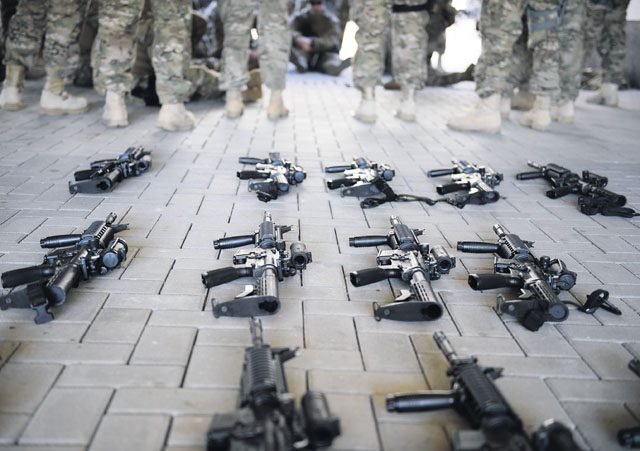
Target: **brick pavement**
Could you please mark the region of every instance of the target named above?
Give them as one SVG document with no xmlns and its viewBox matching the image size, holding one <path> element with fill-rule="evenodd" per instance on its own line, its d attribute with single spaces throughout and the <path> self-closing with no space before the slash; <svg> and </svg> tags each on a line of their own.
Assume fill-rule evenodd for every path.
<svg viewBox="0 0 640 451">
<path fill-rule="evenodd" d="M 302 237 L 315 257 L 301 281 L 291 278 L 281 284 L 282 311 L 264 321 L 266 340 L 275 345 L 301 346 L 300 356 L 286 364 L 291 390 L 300 396 L 307 387 L 327 392 L 334 411 L 342 417 L 343 434 L 335 443 L 335 450 L 448 450 L 448 434 L 465 424 L 452 412 L 399 415 L 385 412 L 383 399 L 388 392 L 447 387 L 444 362 L 430 338 L 433 331 L 444 330 L 461 353 L 475 353 L 483 364 L 504 366 L 506 376 L 498 382 L 530 431 L 549 416 L 575 426 L 578 439 L 593 450 L 613 450 L 617 428 L 640 423 L 640 380 L 624 367 L 633 355 L 640 357 L 640 219 L 586 217 L 578 213 L 574 197 L 555 201 L 544 197 L 544 181 L 516 182 L 513 174 L 526 169 L 526 159 L 560 163 L 576 170 L 588 168 L 609 176 L 611 189 L 627 194 L 631 206 L 640 207 L 640 92 L 621 92 L 622 109 L 609 109 L 578 102 L 576 126 L 553 125 L 548 133 L 539 133 L 508 122 L 498 137 L 456 133 L 445 128 L 446 117 L 473 101 L 472 85 L 423 91 L 418 95 L 420 118 L 416 124 L 405 124 L 392 117 L 396 94 L 378 91 L 381 118 L 376 126 L 363 125 L 349 118 L 358 94 L 344 86 L 347 79 L 291 75 L 286 97 L 293 110 L 290 118 L 275 124 L 267 121 L 261 104 L 249 106 L 241 121 L 225 120 L 220 103 L 191 104 L 199 123 L 193 133 L 171 134 L 154 128 L 155 110 L 130 106 L 131 127 L 110 131 L 100 124 L 101 100 L 93 96 L 90 114 L 68 118 L 39 116 L 36 105 L 40 82 L 28 82 L 26 93 L 31 106 L 21 114 L 0 112 L 0 271 L 40 262 L 43 254 L 37 241 L 47 235 L 73 232 L 114 210 L 131 229 L 121 234 L 130 245 L 129 259 L 121 269 L 81 285 L 55 313 L 56 321 L 36 327 L 28 310 L 5 311 L 0 318 L 0 449 L 95 450 L 199 450 L 213 413 L 234 409 L 243 348 L 250 341 L 246 319 L 213 319 L 209 300 L 213 294 L 225 300 L 243 289 L 236 282 L 207 292 L 200 283 L 200 272 L 229 264 L 230 252 L 214 252 L 211 241 L 221 235 L 252 232 L 267 207 L 277 222 L 296 225 L 289 238 Z M 475 293 L 466 286 L 466 272 L 491 268 L 491 258 L 460 254 L 458 268 L 433 285 L 447 307 L 443 318 L 433 323 L 374 322 L 370 301 L 389 302 L 400 286 L 394 282 L 353 289 L 345 276 L 352 270 L 373 265 L 376 251 L 348 248 L 347 236 L 386 231 L 390 214 L 399 214 L 410 226 L 426 228 L 425 241 L 452 249 L 458 239 L 495 239 L 490 226 L 496 222 L 536 243 L 536 248 L 564 258 L 571 269 L 579 273 L 578 285 L 567 298 L 583 296 L 603 285 L 624 313 L 620 318 L 600 311 L 594 317 L 572 312 L 568 321 L 531 333 L 509 318 L 495 315 L 493 293 Z M 505 173 L 500 203 L 457 210 L 446 205 L 393 204 L 362 212 L 354 199 L 342 198 L 324 188 L 322 164 L 336 163 L 361 154 L 393 164 L 398 172 L 393 188 L 433 195 L 437 181 L 425 178 L 426 170 L 447 165 L 451 156 L 483 162 Z M 115 156 L 134 143 L 154 150 L 151 172 L 124 182 L 110 195 L 68 195 L 67 184 L 73 172 L 95 159 Z M 289 194 L 265 206 L 235 176 L 239 155 L 263 156 L 273 149 L 305 166 L 309 178 Z"/>
</svg>

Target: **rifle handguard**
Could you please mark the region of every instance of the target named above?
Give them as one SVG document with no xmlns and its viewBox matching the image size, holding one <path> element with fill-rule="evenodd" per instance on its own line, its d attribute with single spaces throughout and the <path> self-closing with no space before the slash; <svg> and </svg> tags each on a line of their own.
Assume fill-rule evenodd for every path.
<svg viewBox="0 0 640 451">
<path fill-rule="evenodd" d="M 439 177 L 454 174 L 455 170 L 452 168 L 447 168 L 445 169 L 438 169 L 432 170 L 427 173 L 428 177 Z"/>
<path fill-rule="evenodd" d="M 81 234 L 70 234 L 66 235 L 57 235 L 44 238 L 40 240 L 40 246 L 43 248 L 58 248 L 63 247 L 72 246 L 78 243 L 81 239 Z"/>
<path fill-rule="evenodd" d="M 330 166 L 325 168 L 325 173 L 338 173 L 353 169 L 352 164 L 347 164 L 349 165 L 340 165 Z"/>
<path fill-rule="evenodd" d="M 357 271 L 352 271 L 350 274 L 350 280 L 353 286 L 358 287 L 368 285 L 377 282 L 385 280 L 390 277 L 385 269 L 377 268 L 370 268 Z"/>
<path fill-rule="evenodd" d="M 220 239 L 213 242 L 214 249 L 226 249 L 235 248 L 248 245 L 256 244 L 254 235 L 243 235 L 241 236 L 237 236 L 225 237 Z"/>
<path fill-rule="evenodd" d="M 259 164 L 265 164 L 269 162 L 269 160 L 268 159 L 264 159 L 251 157 L 240 157 L 238 161 L 242 164 L 254 164 L 252 165 Z"/>
<path fill-rule="evenodd" d="M 547 197 L 553 199 L 557 199 L 565 196 L 569 194 L 576 193 L 576 185 L 564 185 L 566 186 L 561 186 L 554 189 L 548 190 L 546 193 Z"/>
<path fill-rule="evenodd" d="M 502 288 L 516 288 L 518 289 L 523 287 L 523 280 L 519 278 L 506 275 L 491 273 L 493 274 L 470 274 L 468 278 L 468 284 L 473 290 L 480 291 Z"/>
<path fill-rule="evenodd" d="M 529 172 L 524 172 L 516 174 L 516 179 L 519 180 L 528 180 L 542 178 L 544 177 L 544 173 L 541 171 L 533 171 Z"/>
<path fill-rule="evenodd" d="M 226 267 L 213 270 L 202 274 L 202 283 L 208 288 L 221 285 L 238 279 L 244 277 L 248 277 L 252 275 L 252 272 L 250 268 L 244 268 Z"/>
<path fill-rule="evenodd" d="M 349 237 L 349 246 L 358 248 L 359 247 L 371 247 L 376 246 L 387 245 L 389 241 L 388 236 L 365 236 Z"/>
<path fill-rule="evenodd" d="M 29 283 L 38 281 L 52 276 L 55 272 L 55 266 L 49 265 L 39 265 L 25 268 L 21 268 L 9 271 L 2 274 L 1 279 L 3 288 L 10 288 Z"/>
<path fill-rule="evenodd" d="M 497 244 L 493 243 L 479 242 L 465 241 L 461 241 L 457 243 L 457 250 L 461 252 L 468 253 L 494 253 L 498 252 L 499 248 Z"/>
<path fill-rule="evenodd" d="M 237 171 L 237 177 L 242 180 L 259 179 L 268 179 L 269 177 L 269 173 L 267 172 L 263 172 L 252 170 L 244 170 L 242 171 Z"/>
</svg>

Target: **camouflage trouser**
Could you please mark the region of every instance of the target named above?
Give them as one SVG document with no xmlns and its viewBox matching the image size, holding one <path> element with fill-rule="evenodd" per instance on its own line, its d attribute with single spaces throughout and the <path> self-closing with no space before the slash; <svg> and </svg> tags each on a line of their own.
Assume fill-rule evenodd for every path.
<svg viewBox="0 0 640 451">
<path fill-rule="evenodd" d="M 152 55 L 152 62 L 156 75 L 158 96 L 163 104 L 185 102 L 189 100 L 190 84 L 185 75 L 191 56 L 191 41 L 190 37 L 191 13 L 189 0 L 148 0 L 154 16 L 154 35 Z M 125 93 L 131 90 L 133 85 L 132 69 L 136 26 L 146 0 L 104 0 L 100 2 L 99 15 L 99 28 L 98 33 L 99 45 L 98 80 L 94 80 L 99 91 L 101 86 L 114 92 Z"/>
<path fill-rule="evenodd" d="M 80 0 L 23 0 L 19 2 L 17 12 L 10 21 L 6 46 L 5 63 L 20 65 L 27 68 L 32 67 L 34 59 L 40 48 L 43 36 L 46 35 L 44 46 L 44 58 L 48 76 L 63 78 L 69 52 L 70 45 L 77 40 L 82 17 Z"/>
<path fill-rule="evenodd" d="M 222 90 L 243 91 L 249 79 L 247 65 L 250 40 L 250 32 L 254 19 L 257 14 L 259 41 L 259 54 L 261 74 L 264 83 L 270 90 L 283 90 L 285 86 L 285 81 L 289 58 L 291 42 L 291 34 L 288 24 L 288 0 L 221 0 L 218 5 L 223 23 L 224 30 L 223 59 L 223 71 L 220 86 Z"/>
<path fill-rule="evenodd" d="M 583 60 L 583 31 L 585 16 L 585 0 L 564 0 L 564 8 L 561 22 L 557 29 L 560 51 L 558 56 L 559 84 L 560 89 L 554 99 L 555 103 L 562 103 L 568 101 L 575 101 L 579 93 Z M 514 88 L 528 89 L 528 84 L 532 74 L 533 52 L 527 48 L 528 34 L 526 30 L 515 43 L 513 49 L 511 73 L 508 84 L 507 94 L 511 94 Z"/>
<path fill-rule="evenodd" d="M 603 82 L 620 85 L 625 83 L 624 68 L 626 37 L 625 28 L 627 8 L 630 0 L 620 0 L 600 1 L 587 0 L 587 17 L 584 35 L 585 58 L 589 57 L 595 47 L 602 60 Z"/>
<path fill-rule="evenodd" d="M 376 86 L 380 81 L 384 67 L 384 31 L 387 26 L 391 25 L 392 55 L 392 63 L 395 80 L 402 86 L 418 88 L 423 87 L 426 77 L 426 66 L 425 43 L 427 42 L 426 27 L 428 16 L 426 11 L 391 13 L 392 4 L 420 5 L 425 3 L 424 0 L 410 0 L 403 2 L 388 0 L 354 0 L 352 6 L 352 18 L 359 27 L 356 37 L 358 44 L 358 49 L 354 59 L 353 68 L 353 77 L 354 85 L 359 88 L 368 88 Z"/>
<path fill-rule="evenodd" d="M 511 59 L 514 46 L 523 29 L 522 16 L 527 13 L 529 31 L 527 47 L 532 50 L 533 69 L 530 84 L 531 92 L 538 95 L 556 97 L 559 90 L 558 57 L 559 46 L 557 32 L 557 28 L 560 0 L 483 0 L 480 23 L 482 50 L 476 70 L 476 91 L 480 97 L 487 97 L 493 94 L 505 92 L 508 88 L 507 81 L 511 73 Z"/>
<path fill-rule="evenodd" d="M 561 24 L 558 29 L 560 49 L 559 60 L 560 90 L 557 102 L 562 103 L 568 101 L 575 101 L 579 93 L 583 63 L 583 40 L 586 9 L 585 0 L 565 0 L 564 16 Z"/>
</svg>

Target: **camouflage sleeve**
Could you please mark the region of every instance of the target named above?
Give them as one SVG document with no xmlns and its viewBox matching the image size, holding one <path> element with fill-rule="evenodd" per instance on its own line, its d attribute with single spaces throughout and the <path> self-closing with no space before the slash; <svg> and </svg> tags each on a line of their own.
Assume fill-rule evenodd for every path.
<svg viewBox="0 0 640 451">
<path fill-rule="evenodd" d="M 334 17 L 326 16 L 326 23 L 324 23 L 322 27 L 323 31 L 318 37 L 314 37 L 311 44 L 312 50 L 317 52 L 336 51 L 340 48 L 340 38 L 338 30 L 339 26 L 337 19 Z"/>
</svg>

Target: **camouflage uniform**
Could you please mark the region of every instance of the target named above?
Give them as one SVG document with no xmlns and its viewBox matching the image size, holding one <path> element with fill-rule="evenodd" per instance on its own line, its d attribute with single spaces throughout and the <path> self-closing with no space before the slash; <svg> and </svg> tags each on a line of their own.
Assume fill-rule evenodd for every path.
<svg viewBox="0 0 640 451">
<path fill-rule="evenodd" d="M 579 93 L 582 66 L 583 62 L 583 31 L 585 16 L 585 0 L 564 0 L 564 5 L 562 10 L 561 21 L 557 29 L 558 40 L 560 48 L 558 64 L 559 76 L 559 90 L 554 100 L 558 104 L 568 101 L 575 101 Z M 515 88 L 528 90 L 529 81 L 532 75 L 533 51 L 527 47 L 528 35 L 527 27 L 525 22 L 523 32 L 517 40 L 513 48 L 511 72 L 505 94 L 510 95 Z"/>
<path fill-rule="evenodd" d="M 587 17 L 584 36 L 585 58 L 589 57 L 595 47 L 602 60 L 603 78 L 603 83 L 611 83 L 617 85 L 625 84 L 624 67 L 626 39 L 625 28 L 627 8 L 630 0 L 587 0 Z"/>
<path fill-rule="evenodd" d="M 191 24 L 191 9 L 189 0 L 109 0 L 104 0 L 100 3 L 98 36 L 99 42 L 99 57 L 97 76 L 94 82 L 99 92 L 105 89 L 121 94 L 129 92 L 133 86 L 132 68 L 136 27 L 145 5 L 152 11 L 154 18 L 153 24 L 154 30 L 152 61 L 157 79 L 157 92 L 162 104 L 184 103 L 189 100 L 191 85 L 185 75 L 191 56 L 190 28 Z"/>
<path fill-rule="evenodd" d="M 82 0 L 21 0 L 18 5 L 16 13 L 10 21 L 6 43 L 6 49 L 5 64 L 19 65 L 28 68 L 33 66 L 34 59 L 40 48 L 43 36 L 46 35 L 44 46 L 44 57 L 47 73 L 50 77 L 63 78 L 68 58 L 70 45 L 77 40 L 82 18 L 81 10 Z"/>
<path fill-rule="evenodd" d="M 362 89 L 376 86 L 379 82 L 384 69 L 384 29 L 391 24 L 392 58 L 395 79 L 402 87 L 421 88 L 426 78 L 426 64 L 424 46 L 427 40 L 426 27 L 428 16 L 426 11 L 403 12 L 391 13 L 393 4 L 400 5 L 414 6 L 426 4 L 424 0 L 407 0 L 403 1 L 381 0 L 355 0 L 352 5 L 352 17 L 359 29 L 356 35 L 358 43 L 358 50 L 354 58 L 353 71 L 353 78 L 355 86 Z"/>
<path fill-rule="evenodd" d="M 523 31 L 522 17 L 526 12 L 529 31 L 526 47 L 532 50 L 533 69 L 530 85 L 531 92 L 537 95 L 556 98 L 559 90 L 558 57 L 559 46 L 557 32 L 557 27 L 559 20 L 559 7 L 562 0 L 485 0 L 482 5 L 480 28 L 482 43 L 482 50 L 476 70 L 477 93 L 482 99 L 497 93 L 500 94 L 508 90 L 508 79 L 511 75 L 511 61 L 514 45 Z"/>
<path fill-rule="evenodd" d="M 262 77 L 265 85 L 272 90 L 281 91 L 285 89 L 285 79 L 288 65 L 291 42 L 291 35 L 288 25 L 288 0 L 221 0 L 218 4 L 224 28 L 223 63 L 223 71 L 220 89 L 227 91 L 243 91 L 250 78 L 247 70 L 248 50 L 250 39 L 250 30 L 256 15 L 258 19 L 258 32 L 260 37 L 259 48 L 259 57 Z"/>
</svg>

